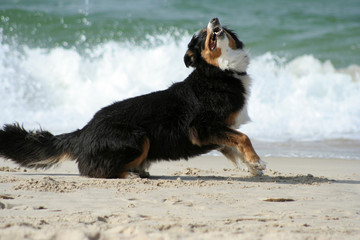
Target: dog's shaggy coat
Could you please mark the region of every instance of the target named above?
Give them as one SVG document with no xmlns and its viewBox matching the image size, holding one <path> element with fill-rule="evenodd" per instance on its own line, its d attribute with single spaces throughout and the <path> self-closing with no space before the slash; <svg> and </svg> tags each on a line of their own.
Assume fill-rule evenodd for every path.
<svg viewBox="0 0 360 240">
<path fill-rule="evenodd" d="M 194 71 L 183 81 L 174 84 L 166 90 L 152 93 L 117 102 L 98 111 L 90 122 L 83 128 L 74 132 L 55 136 L 45 130 L 27 131 L 18 124 L 6 125 L 0 132 L 0 156 L 10 159 L 25 167 L 46 168 L 67 159 L 77 160 L 80 175 L 99 178 L 124 178 L 129 171 L 136 172 L 142 177 L 148 177 L 146 170 L 152 161 L 187 159 L 216 149 L 223 153 L 226 157 L 234 163 L 239 159 L 245 163 L 253 174 L 259 174 L 266 167 L 254 150 L 248 137 L 235 129 L 248 120 L 246 103 L 249 92 L 250 79 L 246 72 L 249 61 L 248 55 L 243 49 L 243 44 L 231 30 L 221 26 L 218 19 L 214 18 L 196 35 L 191 40 L 184 58 L 185 65 L 193 67 Z"/>
</svg>

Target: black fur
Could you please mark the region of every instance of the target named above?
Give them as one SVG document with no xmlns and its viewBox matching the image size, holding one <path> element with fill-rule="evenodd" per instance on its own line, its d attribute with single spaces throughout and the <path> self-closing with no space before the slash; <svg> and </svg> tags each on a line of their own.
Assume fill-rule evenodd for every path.
<svg viewBox="0 0 360 240">
<path fill-rule="evenodd" d="M 27 131 L 17 124 L 4 126 L 3 130 L 0 130 L 0 156 L 11 159 L 23 166 L 32 167 L 48 167 L 59 162 L 62 157 L 69 157 L 77 161 L 81 175 L 93 177 L 110 178 L 120 177 L 122 173 L 130 170 L 130 164 L 144 153 L 144 144 L 148 141 L 150 146 L 145 160 L 141 164 L 131 168 L 140 172 L 144 170 L 149 162 L 160 160 L 172 160 L 185 159 L 202 154 L 219 147 L 217 144 L 212 143 L 211 139 L 225 137 L 227 132 L 235 132 L 227 125 L 226 120 L 230 114 L 240 110 L 245 102 L 245 89 L 240 80 L 234 77 L 230 71 L 223 71 L 203 60 L 201 56 L 205 36 L 201 32 L 192 38 L 188 46 L 191 56 L 185 54 L 184 61 L 187 66 L 191 66 L 196 68 L 183 82 L 175 83 L 166 90 L 152 93 L 117 102 L 98 111 L 90 122 L 83 128 L 72 133 L 54 136 L 46 131 Z M 190 129 L 194 129 L 196 133 L 195 139 L 204 144 L 195 144 L 191 139 Z M 232 31 L 228 30 L 235 38 L 239 47 L 243 46 Z M 52 160 L 46 162 L 47 158 Z"/>
<path fill-rule="evenodd" d="M 47 131 L 42 130 L 32 131 L 26 131 L 23 127 L 18 124 L 12 125 L 5 125 L 2 131 L 0 129 L 0 156 L 12 159 L 20 165 L 37 168 L 47 168 L 57 163 L 59 158 L 67 152 L 72 152 L 72 145 L 76 138 L 74 138 L 76 132 L 69 134 L 65 134 L 54 136 Z M 46 164 L 40 163 L 48 159 L 54 159 Z"/>
</svg>

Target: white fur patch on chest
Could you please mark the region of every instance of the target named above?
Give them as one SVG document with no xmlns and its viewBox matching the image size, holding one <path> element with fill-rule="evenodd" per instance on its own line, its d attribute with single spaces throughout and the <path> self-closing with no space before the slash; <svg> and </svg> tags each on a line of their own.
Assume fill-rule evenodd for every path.
<svg viewBox="0 0 360 240">
<path fill-rule="evenodd" d="M 241 76 L 237 74 L 234 74 L 235 77 L 239 79 L 239 81 L 241 81 L 245 89 L 245 93 L 246 92 L 244 96 L 245 98 L 245 102 L 243 107 L 235 119 L 235 123 L 231 126 L 233 129 L 237 129 L 242 125 L 247 123 L 251 120 L 248 114 L 247 103 L 248 105 L 248 98 L 250 94 L 251 78 L 248 76 Z"/>
<path fill-rule="evenodd" d="M 237 129 L 242 125 L 247 123 L 252 120 L 250 118 L 248 115 L 247 106 L 247 104 L 246 103 L 240 112 L 237 116 L 235 120 L 235 122 L 233 126 L 230 126 L 234 129 Z"/>
<path fill-rule="evenodd" d="M 246 72 L 248 66 L 250 61 L 248 54 L 244 49 L 233 49 L 229 47 L 229 41 L 227 36 L 220 41 L 218 41 L 218 47 L 221 48 L 221 55 L 218 59 L 219 68 L 223 70 L 223 71 L 228 70 L 232 70 L 236 72 Z M 235 129 L 239 128 L 242 125 L 250 121 L 247 107 L 248 97 L 250 96 L 250 92 L 251 78 L 247 75 L 242 75 L 235 73 L 233 76 L 241 81 L 245 89 L 245 95 L 244 93 L 245 101 L 243 107 L 237 115 L 234 122 L 231 127 Z"/>
<path fill-rule="evenodd" d="M 219 68 L 223 70 L 234 70 L 240 72 L 245 72 L 249 64 L 249 59 L 248 55 L 246 51 L 242 49 L 237 49 L 235 50 L 229 47 L 229 41 L 226 37 L 224 39 L 218 42 L 218 47 L 221 48 L 221 56 L 219 56 L 218 60 Z"/>
</svg>

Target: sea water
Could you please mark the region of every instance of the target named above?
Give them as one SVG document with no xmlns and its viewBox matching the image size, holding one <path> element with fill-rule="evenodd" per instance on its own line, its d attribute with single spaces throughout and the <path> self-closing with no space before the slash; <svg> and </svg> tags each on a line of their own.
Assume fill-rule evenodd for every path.
<svg viewBox="0 0 360 240">
<path fill-rule="evenodd" d="M 0 5 L 0 124 L 19 122 L 29 129 L 41 127 L 55 133 L 69 132 L 84 126 L 98 109 L 116 101 L 157 90 L 165 89 L 175 82 L 182 81 L 192 70 L 185 67 L 183 60 L 187 45 L 193 34 L 205 26 L 212 17 L 217 16 L 223 24 L 234 30 L 245 44 L 252 58 L 248 71 L 253 80 L 251 96 L 249 100 L 249 114 L 252 121 L 239 129 L 249 135 L 262 155 L 273 156 L 294 156 L 360 158 L 360 4 L 358 0 L 272 1 L 159 1 L 134 0 L 124 1 L 61 0 L 57 1 L 1 0 Z"/>
</svg>

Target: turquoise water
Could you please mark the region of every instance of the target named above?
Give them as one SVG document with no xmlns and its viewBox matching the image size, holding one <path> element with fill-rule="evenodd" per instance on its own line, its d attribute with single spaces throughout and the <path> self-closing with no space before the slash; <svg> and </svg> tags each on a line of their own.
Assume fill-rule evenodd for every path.
<svg viewBox="0 0 360 240">
<path fill-rule="evenodd" d="M 53 48 L 59 46 L 81 50 L 109 41 L 129 41 L 145 45 L 146 35 L 155 36 L 169 33 L 174 39 L 184 34 L 191 34 L 202 28 L 211 17 L 217 16 L 227 25 L 236 31 L 254 55 L 258 55 L 268 51 L 291 58 L 305 54 L 310 54 L 321 60 L 330 59 L 335 66 L 342 67 L 360 63 L 360 2 L 356 0 L 346 0 L 268 1 L 264 0 L 254 1 L 168 1 L 162 0 L 152 1 L 144 0 L 110 1 L 73 0 L 61 1 L 2 0 L 0 4 L 0 27 L 2 31 L 2 42 L 33 47 Z"/>
<path fill-rule="evenodd" d="M 217 16 L 222 23 L 235 31 L 250 53 L 252 59 L 248 71 L 253 80 L 251 96 L 249 100 L 249 112 L 252 122 L 241 127 L 261 149 L 263 155 L 294 155 L 294 146 L 300 151 L 297 156 L 310 156 L 355 158 L 360 159 L 360 0 L 249 1 L 201 1 L 139 0 L 119 1 L 65 0 L 61 1 L 37 0 L 0 0 L 0 125 L 17 121 L 25 124 L 26 129 L 42 127 L 55 133 L 72 131 L 85 125 L 98 109 L 115 101 L 165 88 L 175 82 L 181 81 L 192 71 L 184 66 L 182 59 L 191 36 L 205 26 L 212 17 Z"/>
</svg>

